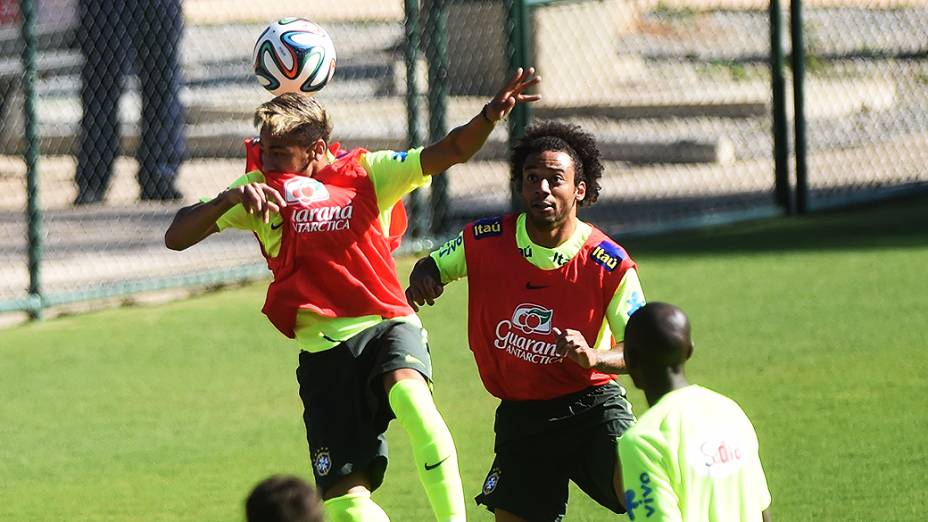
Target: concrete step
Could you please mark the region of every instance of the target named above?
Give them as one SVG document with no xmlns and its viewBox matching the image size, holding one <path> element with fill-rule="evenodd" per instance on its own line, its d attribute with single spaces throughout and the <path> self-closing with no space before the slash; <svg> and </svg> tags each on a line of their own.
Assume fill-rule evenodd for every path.
<svg viewBox="0 0 928 522">
<path fill-rule="evenodd" d="M 645 199 L 712 196 L 773 190 L 773 163 L 769 157 L 726 164 L 687 164 L 631 165 L 621 162 L 606 162 L 601 197 L 605 200 L 617 198 Z M 830 151 L 811 151 L 809 158 L 810 185 L 817 190 L 844 186 L 873 186 L 903 182 L 928 182 L 924 165 L 928 163 L 928 132 L 899 137 L 895 142 Z M 455 205 L 465 206 L 482 201 L 508 202 L 509 163 L 501 160 L 482 161 L 474 160 L 451 169 L 448 175 L 449 191 Z M 184 163 L 178 176 L 179 186 L 191 203 L 202 196 L 214 195 L 243 173 L 244 163 L 241 158 L 221 159 L 195 159 Z M 72 156 L 47 156 L 40 161 L 39 191 L 42 208 L 68 208 L 76 193 L 73 183 L 75 162 Z M 139 203 L 135 178 L 136 162 L 127 158 L 118 158 L 105 206 L 155 209 L 179 204 Z M 25 165 L 19 157 L 0 156 L 0 210 L 14 211 L 20 219 L 25 206 Z"/>
<path fill-rule="evenodd" d="M 598 119 L 611 121 L 718 118 L 769 118 L 769 86 L 763 81 L 728 82 L 695 85 L 666 82 L 635 82 L 613 92 L 608 98 L 577 95 L 554 103 L 549 98 L 532 107 L 536 119 L 586 119 L 584 126 L 596 133 Z M 347 144 L 378 148 L 405 148 L 406 139 L 406 110 L 404 97 L 375 95 L 396 88 L 395 75 L 389 73 L 390 67 L 360 57 L 349 70 L 364 80 L 342 78 L 319 95 L 336 122 L 335 136 Z M 250 123 L 254 107 L 270 98 L 267 92 L 248 82 L 210 86 L 210 74 L 202 70 L 190 80 L 193 85 L 183 91 L 183 100 L 188 109 L 189 158 L 214 157 L 236 158 L 241 152 L 241 138 L 255 133 Z M 739 154 L 732 142 L 736 134 L 706 133 L 697 124 L 690 131 L 663 138 L 601 137 L 605 159 L 635 163 L 731 163 Z M 806 86 L 806 114 L 809 119 L 836 118 L 851 114 L 889 110 L 896 102 L 895 84 L 887 80 L 843 79 L 839 80 L 810 80 Z M 43 96 L 37 105 L 43 152 L 50 154 L 73 154 L 81 111 L 76 92 Z M 11 109 L 0 128 L 0 154 L 20 154 L 24 149 L 22 113 L 11 108 L 22 106 L 22 93 L 14 93 L 5 105 Z M 120 102 L 124 133 L 123 150 L 131 156 L 137 144 L 140 97 L 132 90 Z M 479 111 L 486 99 L 482 97 L 457 96 L 449 98 L 447 120 L 450 126 L 463 123 Z M 506 135 L 501 124 L 478 159 L 501 159 L 506 157 Z M 43 59 L 46 67 L 75 68 L 73 53 L 46 54 Z M 234 77 L 238 66 L 226 63 L 221 70 Z M 424 100 L 419 128 L 428 128 Z"/>
<path fill-rule="evenodd" d="M 685 140 L 665 142 L 653 141 L 600 141 L 599 146 L 604 159 L 638 164 L 657 163 L 712 163 L 727 164 L 734 161 L 735 153 L 733 143 L 725 137 L 703 137 Z M 244 157 L 243 138 L 255 135 L 255 131 L 248 124 L 200 125 L 189 126 L 187 130 L 187 159 L 225 158 L 230 159 Z M 364 134 L 343 132 L 335 134 L 334 139 L 346 147 L 362 147 L 372 150 L 401 150 L 407 148 L 405 135 Z M 73 131 L 59 132 L 42 132 L 40 148 L 43 155 L 73 155 L 77 149 L 77 133 Z M 476 160 L 505 160 L 508 156 L 508 143 L 505 137 L 496 135 L 490 138 L 476 156 Z M 5 141 L 0 148 L 0 154 L 19 155 L 25 152 L 26 142 L 24 137 L 19 136 Z M 121 140 L 122 155 L 133 156 L 138 145 L 138 132 L 134 129 L 123 133 Z"/>
<path fill-rule="evenodd" d="M 732 118 L 769 117 L 771 109 L 770 84 L 762 81 L 689 83 L 683 84 L 661 81 L 641 81 L 621 85 L 607 97 L 576 95 L 555 100 L 545 99 L 532 107 L 533 113 L 537 118 L 548 119 L 571 117 L 598 117 L 617 120 L 675 118 Z M 832 118 L 862 111 L 879 111 L 891 108 L 897 97 L 895 84 L 891 80 L 862 78 L 841 78 L 837 79 L 808 79 L 805 86 L 806 117 L 811 119 Z M 191 101 L 191 120 L 216 119 L 250 119 L 255 106 L 265 100 L 264 94 L 244 86 L 219 98 L 204 92 L 197 95 L 199 103 Z M 336 82 L 329 88 L 334 92 L 319 96 L 331 110 L 338 110 L 339 104 L 364 108 L 368 114 L 389 112 L 391 116 L 405 118 L 405 100 L 399 97 L 380 97 L 373 99 L 339 101 Z M 479 108 L 487 100 L 482 97 L 456 96 L 449 98 L 449 114 L 471 111 L 473 107 Z M 787 114 L 792 117 L 792 90 L 786 93 Z"/>
</svg>

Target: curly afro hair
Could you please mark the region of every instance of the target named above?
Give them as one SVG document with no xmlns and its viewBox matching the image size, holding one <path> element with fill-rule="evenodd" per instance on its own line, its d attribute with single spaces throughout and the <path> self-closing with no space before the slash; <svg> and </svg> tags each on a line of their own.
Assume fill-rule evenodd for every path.
<svg viewBox="0 0 928 522">
<path fill-rule="evenodd" d="M 535 124 L 529 127 L 511 151 L 511 166 L 510 181 L 516 191 L 521 193 L 523 168 L 527 157 L 532 154 L 548 151 L 563 151 L 571 157 L 575 171 L 575 185 L 582 181 L 586 183 L 586 197 L 580 202 L 580 206 L 589 206 L 596 202 L 601 188 L 599 181 L 602 177 L 603 167 L 600 161 L 600 152 L 593 136 L 576 125 L 554 121 Z"/>
</svg>

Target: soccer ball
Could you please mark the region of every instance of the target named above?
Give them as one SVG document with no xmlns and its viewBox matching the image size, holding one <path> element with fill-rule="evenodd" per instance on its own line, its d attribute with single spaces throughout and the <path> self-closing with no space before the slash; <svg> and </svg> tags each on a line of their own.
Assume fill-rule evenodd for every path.
<svg viewBox="0 0 928 522">
<path fill-rule="evenodd" d="M 289 92 L 295 92 L 313 95 L 321 90 L 328 82 L 334 73 L 336 62 L 336 55 L 333 42 L 325 30 L 317 24 L 301 18 L 290 17 L 282 19 L 268 25 L 257 39 L 253 54 L 254 71 L 259 83 L 276 96 Z"/>
</svg>

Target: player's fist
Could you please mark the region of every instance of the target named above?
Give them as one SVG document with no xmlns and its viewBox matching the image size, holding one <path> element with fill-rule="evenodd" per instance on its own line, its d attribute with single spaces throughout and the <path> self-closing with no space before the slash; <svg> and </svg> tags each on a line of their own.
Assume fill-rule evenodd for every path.
<svg viewBox="0 0 928 522">
<path fill-rule="evenodd" d="M 417 312 L 423 304 L 433 305 L 435 300 L 443 293 L 443 286 L 440 280 L 440 274 L 437 266 L 434 260 L 431 256 L 427 256 L 418 260 L 410 276 L 409 286 L 406 290 L 406 298 L 410 306 Z"/>
<path fill-rule="evenodd" d="M 595 366 L 598 362 L 597 351 L 589 347 L 583 335 L 579 331 L 571 329 L 562 330 L 553 327 L 553 331 L 556 336 L 556 351 L 559 356 L 568 358 L 586 370 Z"/>
<path fill-rule="evenodd" d="M 281 208 L 286 207 L 286 202 L 279 192 L 271 186 L 258 182 L 253 182 L 241 186 L 230 189 L 226 192 L 227 197 L 231 198 L 233 203 L 240 203 L 249 214 L 259 215 L 264 223 L 270 222 L 270 212 L 280 212 Z"/>
</svg>

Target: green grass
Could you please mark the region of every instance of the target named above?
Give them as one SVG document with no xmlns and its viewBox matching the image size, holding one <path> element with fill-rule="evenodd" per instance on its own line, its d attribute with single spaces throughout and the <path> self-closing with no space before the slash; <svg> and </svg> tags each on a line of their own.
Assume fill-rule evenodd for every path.
<svg viewBox="0 0 928 522">
<path fill-rule="evenodd" d="M 922 199 L 848 213 L 779 220 L 624 242 L 638 263 L 648 299 L 678 303 L 690 313 L 697 349 L 689 371 L 691 379 L 739 400 L 754 421 L 773 498 L 773 512 L 778 520 L 922 520 L 928 494 L 923 480 L 928 461 L 924 447 L 928 418 L 924 404 L 928 326 L 928 200 Z M 310 476 L 294 372 L 296 353 L 259 315 L 264 286 L 254 285 L 164 306 L 112 310 L 0 331 L 0 520 L 241 521 L 241 502 L 253 484 L 273 472 Z M 467 497 L 477 493 L 491 459 L 494 400 L 483 390 L 465 342 L 465 285 L 458 284 L 422 316 L 430 331 L 436 378 L 435 396 L 456 438 Z M 430 521 L 403 432 L 393 427 L 389 434 L 392 456 L 384 487 L 374 495 L 395 521 Z M 567 519 L 597 521 L 611 519 L 605 511 L 574 490 Z M 473 520 L 490 520 L 491 516 L 471 505 Z M 638 413 L 645 409 L 638 390 L 630 392 Z"/>
</svg>

